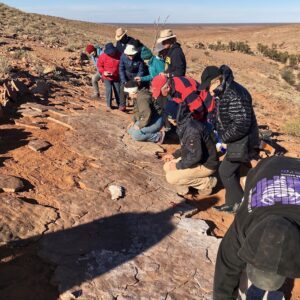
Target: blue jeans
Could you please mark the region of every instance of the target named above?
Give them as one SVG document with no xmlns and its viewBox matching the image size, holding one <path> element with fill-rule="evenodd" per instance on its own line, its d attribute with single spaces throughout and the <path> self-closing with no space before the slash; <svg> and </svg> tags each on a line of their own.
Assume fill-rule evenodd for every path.
<svg viewBox="0 0 300 300">
<path fill-rule="evenodd" d="M 134 126 L 130 127 L 128 130 L 128 132 L 134 140 L 139 141 L 145 141 L 156 142 L 158 141 L 160 136 L 159 132 L 160 130 L 163 126 L 163 118 L 161 117 L 156 117 L 156 118 L 152 120 L 149 126 L 139 129 L 135 129 Z M 137 121 L 134 125 L 138 126 L 139 122 Z"/>
<path fill-rule="evenodd" d="M 120 101 L 120 84 L 119 82 L 107 80 L 105 78 L 104 82 L 106 91 L 106 101 L 107 107 L 111 107 L 112 95 L 112 90 L 114 90 L 114 93 L 117 104 L 119 107 Z"/>
</svg>

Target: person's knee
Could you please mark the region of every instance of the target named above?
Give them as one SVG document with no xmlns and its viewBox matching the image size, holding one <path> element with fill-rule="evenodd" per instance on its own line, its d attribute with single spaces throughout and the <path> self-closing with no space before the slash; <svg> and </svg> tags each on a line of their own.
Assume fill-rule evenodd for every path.
<svg viewBox="0 0 300 300">
<path fill-rule="evenodd" d="M 221 163 L 221 164 L 218 171 L 219 174 L 221 179 L 223 180 L 224 179 L 231 177 L 234 172 L 232 170 L 228 164 Z"/>
<path fill-rule="evenodd" d="M 169 184 L 174 185 L 178 185 L 180 182 L 178 176 L 175 176 L 174 172 L 170 171 L 172 172 L 167 172 L 166 175 L 166 179 Z"/>
<path fill-rule="evenodd" d="M 133 139 L 137 141 L 144 141 L 144 139 L 143 134 L 139 131 L 141 130 L 132 130 L 134 131 L 130 131 L 132 132 L 130 133 Z"/>
</svg>

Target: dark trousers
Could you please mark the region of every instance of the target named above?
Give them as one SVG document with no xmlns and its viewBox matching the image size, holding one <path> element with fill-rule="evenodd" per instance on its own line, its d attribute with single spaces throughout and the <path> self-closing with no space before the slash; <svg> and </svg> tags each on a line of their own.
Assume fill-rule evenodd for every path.
<svg viewBox="0 0 300 300">
<path fill-rule="evenodd" d="M 225 158 L 222 162 L 219 168 L 219 174 L 222 182 L 225 188 L 225 204 L 229 205 L 233 205 L 237 203 L 240 203 L 243 197 L 244 193 L 242 188 L 240 184 L 240 179 L 239 170 L 242 164 L 244 163 L 238 162 L 233 162 L 227 161 L 225 156 Z"/>
<path fill-rule="evenodd" d="M 120 107 L 126 107 L 126 100 L 128 96 L 128 93 L 125 93 L 124 90 L 124 86 L 126 85 L 122 84 L 121 83 L 120 92 Z"/>
<path fill-rule="evenodd" d="M 106 91 L 106 101 L 107 107 L 111 107 L 112 95 L 112 89 L 114 92 L 115 97 L 118 107 L 120 103 L 120 83 L 115 81 L 107 80 L 105 78 L 104 82 Z"/>
</svg>

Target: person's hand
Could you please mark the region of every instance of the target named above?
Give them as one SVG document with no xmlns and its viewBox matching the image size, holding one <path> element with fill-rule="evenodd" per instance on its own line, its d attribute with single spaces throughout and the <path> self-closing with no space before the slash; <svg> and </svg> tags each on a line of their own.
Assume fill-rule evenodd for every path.
<svg viewBox="0 0 300 300">
<path fill-rule="evenodd" d="M 103 72 L 104 76 L 109 76 L 110 74 L 110 72 L 106 71 Z"/>
<path fill-rule="evenodd" d="M 174 156 L 171 154 L 167 154 L 163 156 L 162 159 L 165 163 L 166 162 L 170 161 L 174 159 Z"/>
<path fill-rule="evenodd" d="M 136 130 L 140 130 L 141 129 L 137 126 L 139 125 L 135 125 L 132 127 Z"/>
<path fill-rule="evenodd" d="M 141 80 L 141 77 L 135 77 L 134 80 L 138 82 L 142 81 Z"/>
<path fill-rule="evenodd" d="M 134 124 L 134 122 L 131 122 L 127 127 L 127 129 L 131 128 Z"/>
<path fill-rule="evenodd" d="M 169 170 L 173 171 L 171 170 L 177 170 L 176 163 L 177 162 L 171 161 L 169 164 Z"/>
</svg>

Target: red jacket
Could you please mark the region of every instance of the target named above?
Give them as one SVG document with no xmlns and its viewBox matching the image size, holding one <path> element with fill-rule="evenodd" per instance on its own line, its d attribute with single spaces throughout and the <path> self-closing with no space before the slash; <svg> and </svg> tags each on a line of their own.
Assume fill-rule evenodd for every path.
<svg viewBox="0 0 300 300">
<path fill-rule="evenodd" d="M 207 117 L 214 112 L 215 108 L 215 101 L 207 90 L 198 90 L 199 83 L 195 80 L 190 77 L 184 76 L 179 77 L 174 77 L 172 80 L 172 88 L 171 95 L 174 102 L 180 103 L 185 101 L 188 105 L 191 112 L 193 112 L 193 117 L 198 120 L 203 122 L 207 122 Z"/>
<path fill-rule="evenodd" d="M 102 74 L 102 78 L 108 80 L 115 81 L 119 81 L 119 69 L 120 55 L 119 53 L 114 56 L 110 56 L 105 53 L 101 54 L 98 60 L 97 65 L 98 71 Z M 110 72 L 113 75 L 111 76 L 105 76 L 104 73 L 103 75 L 104 71 Z"/>
</svg>

